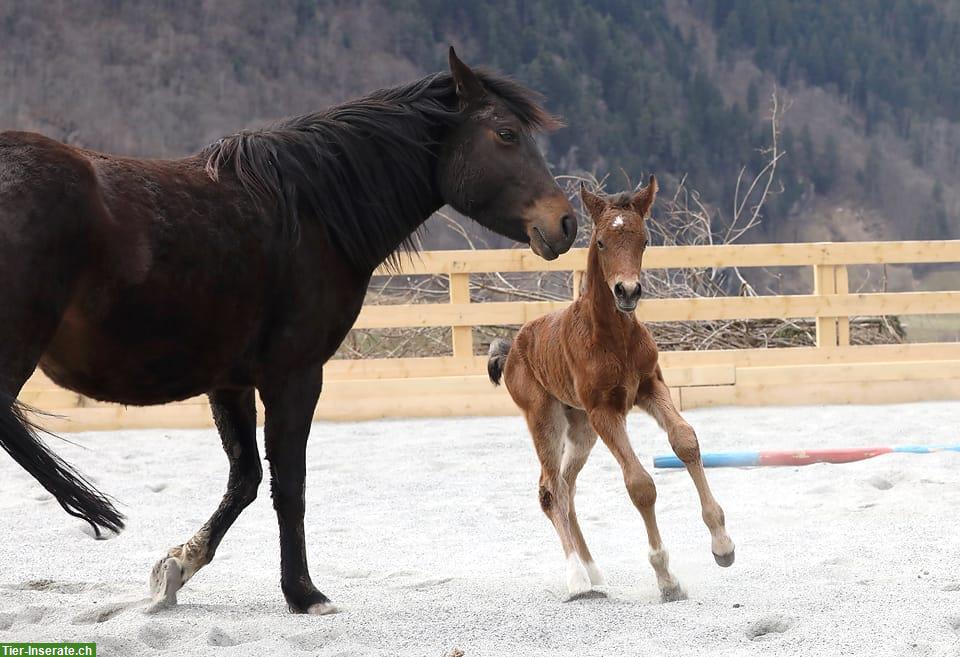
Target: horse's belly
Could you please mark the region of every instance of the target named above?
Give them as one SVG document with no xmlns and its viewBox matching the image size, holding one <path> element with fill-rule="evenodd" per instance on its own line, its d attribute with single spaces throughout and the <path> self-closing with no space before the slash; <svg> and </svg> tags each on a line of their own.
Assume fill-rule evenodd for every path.
<svg viewBox="0 0 960 657">
<path fill-rule="evenodd" d="M 245 365 L 243 356 L 257 328 L 249 318 L 234 317 L 225 323 L 213 307 L 209 314 L 198 313 L 191 318 L 181 312 L 140 313 L 115 309 L 102 317 L 91 317 L 76 304 L 67 311 L 55 336 L 40 361 L 40 368 L 57 384 L 95 399 L 134 405 L 152 405 L 185 399 L 224 385 L 252 385 L 252 374 Z"/>
</svg>

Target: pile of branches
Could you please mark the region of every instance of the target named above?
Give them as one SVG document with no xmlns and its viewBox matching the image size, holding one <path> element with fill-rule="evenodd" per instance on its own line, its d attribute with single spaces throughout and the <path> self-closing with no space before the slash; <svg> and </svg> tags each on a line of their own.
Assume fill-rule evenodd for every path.
<svg viewBox="0 0 960 657">
<path fill-rule="evenodd" d="M 783 154 L 779 144 L 779 121 L 783 110 L 775 92 L 771 100 L 769 148 L 764 151 L 765 166 L 752 178 L 741 168 L 734 192 L 734 203 L 729 215 L 706 205 L 695 190 L 688 189 L 686 178 L 679 180 L 673 197 L 658 201 L 656 214 L 647 221 L 651 245 L 699 245 L 732 244 L 741 240 L 760 224 L 764 204 L 775 192 L 775 172 Z M 812 346 L 816 343 L 814 320 L 760 319 L 662 322 L 649 325 L 661 350 L 690 350 Z M 735 266 L 720 268 L 691 268 L 643 271 L 642 281 L 645 298 L 697 298 L 775 294 L 780 278 L 765 270 L 747 277 Z M 450 328 L 441 327 L 353 330 L 337 354 L 340 358 L 438 356 L 451 355 Z M 561 272 L 474 275 L 471 280 L 471 301 L 569 301 L 573 295 L 573 275 Z M 376 278 L 368 293 L 367 304 L 388 304 L 445 303 L 449 298 L 448 279 L 444 276 L 396 276 Z M 904 332 L 896 317 L 857 317 L 849 319 L 851 344 L 882 344 L 903 342 Z M 564 176 L 557 179 L 576 208 L 580 184 L 602 193 L 607 181 L 582 176 Z M 483 354 L 492 338 L 512 335 L 517 327 L 491 326 L 474 328 L 475 353 Z M 469 249 L 486 246 L 464 229 L 456 218 L 442 213 L 441 218 L 460 235 Z M 593 228 L 589 217 L 581 214 L 576 246 L 587 246 Z"/>
</svg>

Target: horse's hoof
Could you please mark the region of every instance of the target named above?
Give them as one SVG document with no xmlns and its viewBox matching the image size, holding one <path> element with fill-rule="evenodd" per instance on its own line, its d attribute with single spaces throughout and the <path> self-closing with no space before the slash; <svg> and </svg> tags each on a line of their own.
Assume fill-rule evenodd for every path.
<svg viewBox="0 0 960 657">
<path fill-rule="evenodd" d="M 157 562 L 152 569 L 149 581 L 150 590 L 153 603 L 152 608 L 156 609 L 177 604 L 176 594 L 183 584 L 182 568 L 178 559 L 171 557 L 165 557 Z"/>
<path fill-rule="evenodd" d="M 679 601 L 687 599 L 687 595 L 680 585 L 678 584 L 675 586 L 661 590 L 661 602 L 666 603 Z"/>
<path fill-rule="evenodd" d="M 330 602 L 322 602 L 310 605 L 307 610 L 307 613 L 311 615 L 326 615 L 338 613 L 341 610 Z"/>
<path fill-rule="evenodd" d="M 713 553 L 713 555 L 717 564 L 722 567 L 730 567 L 734 563 L 735 559 L 735 551 L 731 549 L 730 553 L 722 554 Z"/>
</svg>

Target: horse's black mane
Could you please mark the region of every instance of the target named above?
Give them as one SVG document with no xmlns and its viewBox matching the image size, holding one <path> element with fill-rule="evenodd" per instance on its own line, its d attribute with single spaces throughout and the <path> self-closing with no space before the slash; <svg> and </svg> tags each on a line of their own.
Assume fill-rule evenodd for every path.
<svg viewBox="0 0 960 657">
<path fill-rule="evenodd" d="M 415 232 L 424 219 L 442 202 L 434 190 L 433 171 L 438 143 L 445 129 L 463 119 L 450 73 L 438 73 L 406 85 L 377 91 L 363 98 L 316 113 L 290 118 L 262 130 L 244 131 L 220 140 L 203 151 L 209 175 L 216 181 L 228 170 L 262 207 L 277 210 L 289 235 L 296 236 L 303 220 L 319 221 L 348 260 L 359 268 L 373 268 L 396 253 L 399 246 L 416 250 Z M 560 123 L 540 106 L 538 95 L 506 77 L 482 70 L 475 71 L 489 93 L 496 95 L 527 129 L 537 131 L 555 128 Z"/>
</svg>

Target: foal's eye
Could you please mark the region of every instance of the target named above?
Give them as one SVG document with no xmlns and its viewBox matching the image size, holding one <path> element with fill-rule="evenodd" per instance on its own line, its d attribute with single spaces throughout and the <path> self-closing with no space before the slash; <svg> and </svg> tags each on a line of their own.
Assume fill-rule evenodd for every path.
<svg viewBox="0 0 960 657">
<path fill-rule="evenodd" d="M 598 239 L 597 242 L 598 249 L 602 250 L 604 249 L 604 245 L 602 241 Z"/>
<path fill-rule="evenodd" d="M 516 133 L 512 130 L 508 128 L 502 128 L 497 131 L 497 135 L 503 142 L 508 143 L 512 143 L 516 141 L 517 137 Z"/>
</svg>

